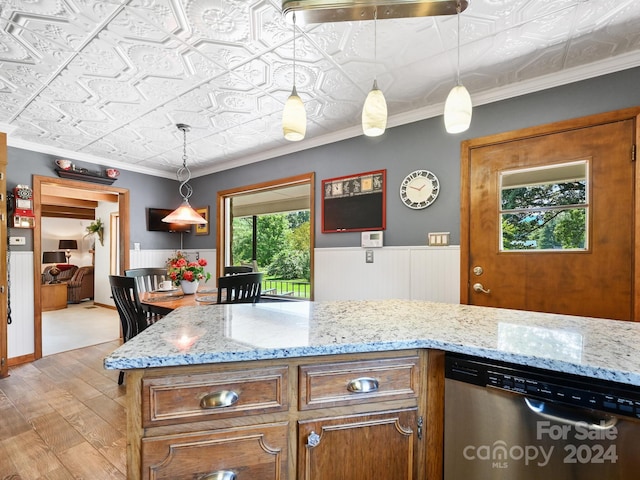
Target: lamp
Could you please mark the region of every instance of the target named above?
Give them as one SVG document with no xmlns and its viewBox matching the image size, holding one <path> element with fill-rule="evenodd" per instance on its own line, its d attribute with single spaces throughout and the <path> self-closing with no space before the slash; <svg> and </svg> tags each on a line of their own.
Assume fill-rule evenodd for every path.
<svg viewBox="0 0 640 480">
<path fill-rule="evenodd" d="M 367 136 L 378 136 L 383 134 L 386 128 L 387 120 L 387 107 L 385 98 L 382 92 L 378 89 L 377 80 L 374 75 L 373 85 L 365 101 L 362 112 L 362 123 L 363 133 Z M 374 64 L 377 64 L 377 7 L 374 13 Z"/>
<path fill-rule="evenodd" d="M 457 8 L 458 33 L 457 44 L 457 84 L 450 92 L 445 102 L 444 115 L 445 128 L 448 133 L 460 133 L 466 131 L 470 125 L 472 114 L 472 104 L 470 95 L 466 88 L 460 83 L 460 16 L 461 8 L 460 1 L 458 1 Z"/>
<path fill-rule="evenodd" d="M 296 76 L 295 72 L 296 58 L 295 38 L 296 16 L 294 12 L 293 17 L 293 86 L 291 95 L 287 99 L 283 112 L 282 119 L 283 134 L 285 139 L 291 141 L 299 141 L 305 138 L 306 131 L 306 113 L 304 105 L 300 97 L 298 96 L 295 84 Z"/>
<path fill-rule="evenodd" d="M 77 250 L 78 246 L 77 245 L 77 241 L 75 240 L 60 240 L 59 242 L 58 249 L 62 249 L 61 250 L 65 249 L 66 251 L 65 258 L 66 256 L 66 264 L 70 263 L 69 260 L 71 255 L 70 250 Z"/>
<path fill-rule="evenodd" d="M 61 271 L 57 266 L 58 263 L 65 263 L 65 253 L 61 251 L 51 251 L 47 252 L 43 252 L 42 264 L 54 264 L 49 270 L 49 274 L 53 277 L 52 283 L 60 283 L 57 278 Z"/>
<path fill-rule="evenodd" d="M 176 127 L 183 132 L 183 166 L 178 169 L 176 176 L 181 183 L 179 189 L 180 194 L 183 199 L 182 205 L 161 220 L 166 223 L 189 224 L 205 224 L 209 222 L 196 212 L 190 205 L 188 200 L 194 191 L 188 182 L 191 177 L 191 173 L 186 164 L 187 159 L 186 146 L 186 133 L 190 130 L 190 126 L 185 124 L 177 124 Z"/>
</svg>

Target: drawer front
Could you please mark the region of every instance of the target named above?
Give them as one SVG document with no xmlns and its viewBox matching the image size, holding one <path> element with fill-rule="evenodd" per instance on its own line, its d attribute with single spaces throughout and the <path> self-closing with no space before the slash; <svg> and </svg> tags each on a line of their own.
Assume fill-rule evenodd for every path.
<svg viewBox="0 0 640 480">
<path fill-rule="evenodd" d="M 192 422 L 210 419 L 223 418 L 288 411 L 287 384 L 288 366 L 277 367 L 217 373 L 198 373 L 194 374 L 144 378 L 142 382 L 142 405 L 143 427 L 167 424 Z"/>
<path fill-rule="evenodd" d="M 286 480 L 287 464 L 287 446 L 288 424 L 285 422 L 255 426 L 225 429 L 213 432 L 200 432 L 184 435 L 169 435 L 142 439 L 142 479 L 157 479 L 186 480 L 210 478 L 232 478 L 236 480 Z M 221 472 L 229 472 L 226 477 L 222 476 Z"/>
<path fill-rule="evenodd" d="M 300 410 L 305 410 L 380 401 L 417 398 L 419 389 L 419 358 L 415 356 L 387 359 L 300 366 L 299 371 L 299 387 L 300 391 L 299 406 Z"/>
</svg>

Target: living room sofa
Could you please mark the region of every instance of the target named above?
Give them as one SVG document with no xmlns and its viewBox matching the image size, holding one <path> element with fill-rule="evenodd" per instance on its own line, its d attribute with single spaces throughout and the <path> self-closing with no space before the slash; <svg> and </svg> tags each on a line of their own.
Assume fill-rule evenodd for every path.
<svg viewBox="0 0 640 480">
<path fill-rule="evenodd" d="M 94 266 L 82 266 L 77 269 L 73 275 L 67 282 L 67 299 L 68 303 L 79 303 L 85 299 L 94 299 Z"/>
</svg>

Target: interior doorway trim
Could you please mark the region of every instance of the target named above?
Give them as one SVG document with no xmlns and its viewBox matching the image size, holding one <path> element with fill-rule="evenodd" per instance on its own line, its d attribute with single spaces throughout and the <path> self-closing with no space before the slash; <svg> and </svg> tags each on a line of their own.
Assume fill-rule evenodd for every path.
<svg viewBox="0 0 640 480">
<path fill-rule="evenodd" d="M 120 222 L 119 263 L 120 275 L 129 267 L 129 254 L 130 234 L 129 230 L 130 218 L 129 214 L 130 206 L 130 195 L 128 189 L 59 178 L 33 175 L 33 192 L 35 223 L 33 232 L 34 258 L 34 354 L 33 361 L 42 357 L 42 311 L 40 291 L 42 263 L 41 224 L 42 204 L 41 192 L 43 184 L 53 184 L 81 190 L 114 194 L 118 194 L 118 213 Z"/>
</svg>

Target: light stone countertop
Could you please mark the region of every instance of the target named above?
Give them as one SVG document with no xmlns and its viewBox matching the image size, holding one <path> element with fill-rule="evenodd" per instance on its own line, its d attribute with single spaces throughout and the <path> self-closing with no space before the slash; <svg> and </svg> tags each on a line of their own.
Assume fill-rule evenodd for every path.
<svg viewBox="0 0 640 480">
<path fill-rule="evenodd" d="M 117 349 L 103 360 L 106 369 L 129 369 L 285 358 L 423 348 L 430 348 L 461 353 L 640 386 L 640 323 L 451 304 L 403 300 L 375 301 L 289 302 L 184 307 L 176 310 Z"/>
</svg>

